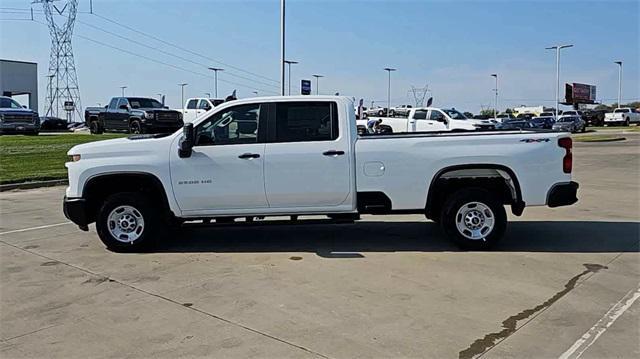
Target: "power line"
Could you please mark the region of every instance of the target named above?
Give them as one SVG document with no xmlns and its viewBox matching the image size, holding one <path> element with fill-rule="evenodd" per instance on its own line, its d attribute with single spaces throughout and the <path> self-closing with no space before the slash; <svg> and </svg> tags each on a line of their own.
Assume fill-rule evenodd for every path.
<svg viewBox="0 0 640 359">
<path fill-rule="evenodd" d="M 186 68 L 162 61 L 121 48 L 78 34 L 75 34 L 76 37 L 125 53 L 134 56 L 169 67 L 196 75 L 211 79 L 213 78 L 207 75 L 207 74 L 191 70 Z M 277 94 L 277 92 L 273 90 L 250 86 L 243 84 L 221 79 L 219 81 L 240 87 L 259 90 L 266 93 Z M 46 24 L 37 20 L 33 20 L 33 22 L 38 23 L 42 25 L 46 25 Z"/>
<path fill-rule="evenodd" d="M 189 59 L 154 47 L 132 39 L 118 34 L 104 29 L 94 25 L 84 22 L 80 20 L 76 20 L 80 23 L 86 26 L 93 28 L 111 35 L 124 40 L 129 41 L 135 44 L 164 54 L 205 68 L 210 67 L 206 64 Z M 254 82 L 262 85 L 274 87 L 279 87 L 276 85 L 259 81 L 232 73 L 228 73 L 229 75 L 237 77 L 245 80 Z M 246 85 L 242 86 L 249 88 L 253 88 L 253 87 Z"/>
<path fill-rule="evenodd" d="M 279 81 L 264 76 L 220 61 L 198 53 L 190 50 L 157 37 L 146 33 L 103 16 L 98 14 L 97 15 L 94 11 L 93 15 L 102 19 L 134 32 L 175 48 L 189 53 L 196 56 L 215 62 L 222 65 L 236 70 L 245 73 L 270 81 L 274 82 L 279 84 Z"/>
</svg>

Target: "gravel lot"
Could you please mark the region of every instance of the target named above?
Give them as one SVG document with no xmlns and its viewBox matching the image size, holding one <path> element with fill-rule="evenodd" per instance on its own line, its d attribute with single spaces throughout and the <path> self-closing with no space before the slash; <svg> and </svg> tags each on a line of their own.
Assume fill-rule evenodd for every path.
<svg viewBox="0 0 640 359">
<path fill-rule="evenodd" d="M 481 355 L 485 357 L 568 358 L 640 357 L 640 303 L 637 299 L 640 274 L 640 135 L 629 134 L 624 142 L 575 144 L 575 180 L 581 184 L 578 204 L 571 207 L 526 209 L 523 217 L 512 217 L 505 239 L 495 252 L 461 252 L 443 238 L 438 227 L 420 216 L 366 217 L 360 223 L 339 225 L 190 228 L 151 254 L 115 254 L 105 250 L 93 229 L 86 234 L 67 222 L 61 212 L 62 187 L 0 193 L 0 356 L 4 358 L 182 357 L 294 358 L 408 357 L 469 358 Z"/>
</svg>

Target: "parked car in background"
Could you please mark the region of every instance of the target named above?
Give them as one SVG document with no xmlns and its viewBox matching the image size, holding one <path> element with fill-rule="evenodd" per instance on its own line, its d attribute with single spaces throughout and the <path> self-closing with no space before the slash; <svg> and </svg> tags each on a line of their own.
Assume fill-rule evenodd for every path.
<svg viewBox="0 0 640 359">
<path fill-rule="evenodd" d="M 402 106 L 393 107 L 389 112 L 389 116 L 391 117 L 400 116 L 404 117 L 408 116 L 410 109 L 411 111 L 412 106 L 410 105 L 400 105 Z"/>
<path fill-rule="evenodd" d="M 68 123 L 66 119 L 62 119 L 57 117 L 52 117 L 40 117 L 40 130 L 43 132 L 68 132 Z"/>
<path fill-rule="evenodd" d="M 115 131 L 126 132 L 135 134 L 146 133 L 165 133 L 174 132 L 183 126 L 183 116 L 180 111 L 170 110 L 158 101 L 152 98 L 134 97 L 113 97 L 107 106 L 103 107 L 87 107 L 85 110 L 85 122 L 87 126 L 92 134 L 99 134 L 104 132 Z"/>
<path fill-rule="evenodd" d="M 21 105 L 16 101 L 10 97 L 0 96 L 0 134 L 22 134 L 37 135 L 40 130 L 40 119 L 38 113 Z"/>
<path fill-rule="evenodd" d="M 184 106 L 183 113 L 183 119 L 184 123 L 188 123 L 192 122 L 199 116 L 222 103 L 226 101 L 223 99 L 195 98 L 191 98 L 186 101 Z"/>
<path fill-rule="evenodd" d="M 577 202 L 578 183 L 572 181 L 571 139 L 567 134 L 523 132 L 356 135 L 353 102 L 346 97 L 324 96 L 290 96 L 266 98 L 250 98 L 226 103 L 183 127 L 183 131 L 157 138 L 139 136 L 87 143 L 70 148 L 67 166 L 69 182 L 63 202 L 64 215 L 85 231 L 95 221 L 97 234 L 107 247 L 116 251 L 139 251 L 166 237 L 171 227 L 190 220 L 233 222 L 235 218 L 252 218 L 256 216 L 286 216 L 325 215 L 331 219 L 356 220 L 362 214 L 416 213 L 424 215 L 442 226 L 446 235 L 462 247 L 477 250 L 490 249 L 503 235 L 507 225 L 506 205 L 517 217 L 529 206 L 565 206 Z"/>
<path fill-rule="evenodd" d="M 604 119 L 604 123 L 608 125 L 621 124 L 627 126 L 631 123 L 640 123 L 640 113 L 636 109 L 628 108 L 618 108 L 612 112 L 606 113 Z"/>
<path fill-rule="evenodd" d="M 553 124 L 552 129 L 555 131 L 570 132 L 574 133 L 579 132 L 586 132 L 586 124 L 584 120 L 579 116 L 562 116 Z"/>
<path fill-rule="evenodd" d="M 375 108 L 371 108 L 364 111 L 364 114 L 368 116 L 368 117 L 377 116 L 381 117 L 387 115 L 387 108 L 381 107 L 377 107 Z"/>
<path fill-rule="evenodd" d="M 391 126 L 393 133 L 414 132 L 451 131 L 473 130 L 484 129 L 494 129 L 496 124 L 494 120 L 484 120 L 470 119 L 455 109 L 442 109 L 433 107 L 411 108 L 408 116 L 403 118 L 393 117 L 382 117 L 382 125 Z M 362 132 L 362 127 L 367 125 L 367 120 L 357 120 L 358 129 Z M 368 119 L 376 119 L 379 117 L 371 117 Z"/>
<path fill-rule="evenodd" d="M 576 116 L 582 117 L 583 115 L 582 111 L 572 110 L 568 110 L 566 111 L 562 111 L 560 116 L 558 117 Z"/>
<path fill-rule="evenodd" d="M 516 116 L 516 119 L 525 120 L 530 119 L 536 117 L 535 114 L 531 113 L 521 113 Z"/>
<path fill-rule="evenodd" d="M 583 118 L 587 123 L 587 125 L 596 126 L 604 126 L 604 120 L 607 110 L 585 110 L 583 113 Z"/>
<path fill-rule="evenodd" d="M 528 120 L 535 128 L 548 129 L 552 129 L 553 125 L 555 122 L 554 118 L 549 116 L 545 117 L 539 116 L 540 117 L 535 117 Z"/>
<path fill-rule="evenodd" d="M 520 119 L 508 120 L 497 125 L 497 128 L 501 130 L 516 130 L 531 129 L 536 128 L 534 124 L 527 120 L 527 119 L 522 118 Z"/>
<path fill-rule="evenodd" d="M 516 119 L 514 115 L 510 113 L 500 113 L 502 114 L 498 114 L 497 117 L 498 121 L 503 122 Z"/>
<path fill-rule="evenodd" d="M 542 112 L 537 116 L 540 117 L 551 117 L 555 118 L 555 116 L 554 112 Z"/>
</svg>

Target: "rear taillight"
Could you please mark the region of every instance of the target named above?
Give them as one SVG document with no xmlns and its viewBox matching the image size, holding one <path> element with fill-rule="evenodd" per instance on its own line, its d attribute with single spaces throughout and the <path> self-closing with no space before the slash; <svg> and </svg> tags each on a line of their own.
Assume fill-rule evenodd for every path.
<svg viewBox="0 0 640 359">
<path fill-rule="evenodd" d="M 569 136 L 564 138 L 560 138 L 558 141 L 559 148 L 560 147 L 565 149 L 565 155 L 563 158 L 563 172 L 566 173 L 571 173 L 572 171 L 572 140 Z"/>
</svg>

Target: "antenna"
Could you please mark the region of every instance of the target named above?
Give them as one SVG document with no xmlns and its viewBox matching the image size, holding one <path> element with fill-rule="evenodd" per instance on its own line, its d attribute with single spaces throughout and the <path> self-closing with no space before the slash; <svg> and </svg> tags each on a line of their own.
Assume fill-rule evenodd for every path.
<svg viewBox="0 0 640 359">
<path fill-rule="evenodd" d="M 76 18 L 78 0 L 69 0 L 65 1 L 55 0 L 35 0 L 31 3 L 41 3 L 46 17 L 51 38 L 51 50 L 49 64 L 49 74 L 53 77 L 49 80 L 45 110 L 46 116 L 53 116 L 60 117 L 59 115 L 66 112 L 67 122 L 74 122 L 76 116 L 80 119 L 82 118 L 80 96 L 71 41 Z M 56 1 L 58 5 L 53 4 Z"/>
</svg>

